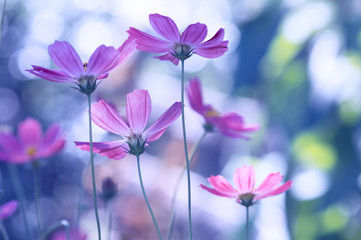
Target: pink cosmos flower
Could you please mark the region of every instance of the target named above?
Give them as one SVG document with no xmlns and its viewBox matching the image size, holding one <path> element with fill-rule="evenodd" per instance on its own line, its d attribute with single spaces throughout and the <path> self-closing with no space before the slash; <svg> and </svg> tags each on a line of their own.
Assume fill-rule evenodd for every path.
<svg viewBox="0 0 361 240">
<path fill-rule="evenodd" d="M 109 72 L 119 64 L 126 61 L 131 56 L 135 50 L 135 39 L 129 38 L 123 43 L 123 45 L 117 49 L 103 45 L 99 46 L 91 56 L 88 63 L 83 63 L 74 48 L 66 41 L 56 41 L 48 47 L 49 54 L 54 63 L 61 69 L 59 70 L 51 70 L 40 66 L 32 65 L 33 69 L 27 70 L 31 73 L 41 78 L 55 82 L 74 82 L 79 86 L 79 90 L 85 94 L 89 94 L 93 92 L 97 85 L 95 80 L 107 78 Z"/>
<path fill-rule="evenodd" d="M 201 84 L 198 78 L 194 78 L 190 80 L 189 84 L 186 89 L 191 108 L 202 116 L 205 120 L 204 126 L 207 131 L 211 131 L 215 128 L 222 133 L 227 136 L 236 138 L 240 138 L 249 139 L 249 137 L 245 135 L 245 133 L 257 130 L 260 128 L 257 126 L 245 126 L 244 122 L 243 117 L 235 113 L 226 113 L 222 115 L 210 105 L 204 103 L 201 90 Z"/>
<path fill-rule="evenodd" d="M 123 120 L 113 108 L 103 100 L 101 100 L 96 103 L 92 104 L 92 120 L 100 127 L 115 134 L 120 135 L 122 139 L 120 140 L 108 142 L 93 142 L 94 152 L 112 159 L 120 159 L 126 156 L 127 153 L 138 155 L 144 152 L 148 142 L 154 141 L 160 138 L 168 126 L 178 118 L 181 112 L 181 103 L 179 102 L 174 103 L 165 113 L 158 118 L 158 120 L 145 130 L 145 127 L 149 119 L 151 112 L 151 100 L 148 91 L 144 90 L 136 90 L 127 95 L 127 103 L 126 108 L 127 120 Z M 89 142 L 75 142 L 77 147 L 83 150 L 90 151 Z"/>
<path fill-rule="evenodd" d="M 60 127 L 56 124 L 51 125 L 46 132 L 44 136 L 42 130 L 40 123 L 36 119 L 28 118 L 22 122 L 18 126 L 18 135 L 17 137 L 12 134 L 4 133 L 0 134 L 0 160 L 11 163 L 16 164 L 21 164 L 34 161 L 43 158 L 48 157 L 57 153 L 64 147 L 65 141 L 60 135 Z"/>
<path fill-rule="evenodd" d="M 11 216 L 17 209 L 18 205 L 18 201 L 14 200 L 12 200 L 0 206 L 0 220 L 3 220 Z"/>
<path fill-rule="evenodd" d="M 206 186 L 201 184 L 200 187 L 218 196 L 230 198 L 235 198 L 237 202 L 247 207 L 253 205 L 255 201 L 268 197 L 280 194 L 288 190 L 292 186 L 292 181 L 287 181 L 286 183 L 279 185 L 283 179 L 283 175 L 280 175 L 279 172 L 269 174 L 259 187 L 255 189 L 255 175 L 254 168 L 251 166 L 249 167 L 245 165 L 240 168 L 237 168 L 234 174 L 233 178 L 236 188 L 233 188 L 231 184 L 223 177 L 219 175 L 208 178 L 207 179 L 213 188 L 210 188 Z"/>
<path fill-rule="evenodd" d="M 165 53 L 165 54 L 156 58 L 169 61 L 176 65 L 182 60 L 189 58 L 193 53 L 207 58 L 214 58 L 222 56 L 228 49 L 228 41 L 223 41 L 224 35 L 224 29 L 219 29 L 217 33 L 212 38 L 207 41 L 203 42 L 207 35 L 207 27 L 205 24 L 199 23 L 192 24 L 187 27 L 183 33 L 180 33 L 177 26 L 171 18 L 157 14 L 150 14 L 149 19 L 150 23 L 155 31 L 162 37 L 162 39 L 154 37 L 135 28 L 129 28 L 128 33 L 136 39 L 137 49 L 144 51 L 155 53 Z"/>
</svg>

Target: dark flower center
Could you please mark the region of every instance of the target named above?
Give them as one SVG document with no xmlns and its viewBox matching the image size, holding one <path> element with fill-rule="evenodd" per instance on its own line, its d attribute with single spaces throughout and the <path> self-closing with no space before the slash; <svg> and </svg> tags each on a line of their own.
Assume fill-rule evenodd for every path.
<svg viewBox="0 0 361 240">
<path fill-rule="evenodd" d="M 184 60 L 190 57 L 193 53 L 194 48 L 193 50 L 191 47 L 191 46 L 184 44 L 178 43 L 176 42 L 172 48 L 173 52 L 170 53 L 175 57 L 180 60 Z"/>
</svg>

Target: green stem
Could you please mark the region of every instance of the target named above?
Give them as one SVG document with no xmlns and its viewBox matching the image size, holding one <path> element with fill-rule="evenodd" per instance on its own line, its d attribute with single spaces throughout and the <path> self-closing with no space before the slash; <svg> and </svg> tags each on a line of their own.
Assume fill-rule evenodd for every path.
<svg viewBox="0 0 361 240">
<path fill-rule="evenodd" d="M 186 169 L 186 165 L 183 165 L 181 172 L 178 177 L 175 188 L 173 193 L 171 205 L 171 218 L 168 228 L 167 239 L 170 240 L 170 238 L 172 233 L 175 216 L 175 202 L 179 188 L 181 180 Z M 202 135 L 197 142 L 193 147 L 194 148 L 190 151 L 192 152 L 190 160 L 190 164 L 192 164 L 194 156 L 198 150 L 200 144 L 203 140 L 208 132 L 206 131 L 204 131 Z"/>
<path fill-rule="evenodd" d="M 40 232 L 42 232 L 43 228 L 43 224 L 41 216 L 40 206 L 39 203 L 41 188 L 41 178 L 38 163 L 37 161 L 36 161 L 32 163 L 34 174 L 34 199 L 36 212 L 38 223 L 38 227 Z"/>
<path fill-rule="evenodd" d="M 111 234 L 112 222 L 112 216 L 109 205 L 108 204 L 107 202 L 106 204 L 106 208 L 108 212 L 108 240 L 112 239 L 111 238 Z"/>
<path fill-rule="evenodd" d="M 246 207 L 246 232 L 245 230 L 246 234 L 246 240 L 248 240 L 249 234 L 248 236 L 249 232 L 249 207 Z"/>
<path fill-rule="evenodd" d="M 15 191 L 18 199 L 22 218 L 26 233 L 26 239 L 29 240 L 31 239 L 31 234 L 29 228 L 29 227 L 26 216 L 25 203 L 25 198 L 23 189 L 20 181 L 19 174 L 15 165 L 11 164 L 7 164 L 8 169 L 14 188 Z"/>
<path fill-rule="evenodd" d="M 158 234 L 159 239 L 161 240 L 163 239 L 162 237 L 157 223 L 153 212 L 147 197 L 144 187 L 143 183 L 142 178 L 140 167 L 140 160 L 139 155 L 136 155 L 137 159 L 138 172 L 139 178 L 140 183 L 143 195 L 150 213 L 154 224 Z"/>
<path fill-rule="evenodd" d="M 91 111 L 91 101 L 90 94 L 87 95 L 88 99 L 88 104 L 89 112 L 88 110 L 89 116 L 89 137 L 90 153 L 91 171 L 92 179 L 93 199 L 94 208 L 97 226 L 98 234 L 98 240 L 101 240 L 101 231 L 99 217 L 97 203 L 96 187 L 95 180 L 94 160 L 93 145 L 92 134 L 92 130 Z"/>
<path fill-rule="evenodd" d="M 0 230 L 2 233 L 3 239 L 5 240 L 9 240 L 9 238 L 6 230 L 1 220 L 0 222 Z"/>
<path fill-rule="evenodd" d="M 40 235 L 41 236 L 36 239 L 40 240 L 45 239 L 45 237 L 56 229 L 60 227 L 64 227 L 66 232 L 66 240 L 70 240 L 69 227 L 69 223 L 68 221 L 63 219 L 64 220 L 62 220 L 58 222 L 54 223 L 47 228 L 45 232 Z"/>
<path fill-rule="evenodd" d="M 3 30 L 4 20 L 5 10 L 6 4 L 6 0 L 4 0 L 3 6 L 2 9 L 2 13 L 0 23 L 0 45 L 1 47 L 2 40 Z"/>
<path fill-rule="evenodd" d="M 191 189 L 190 168 L 190 163 L 188 155 L 187 145 L 186 130 L 185 124 L 184 103 L 184 87 L 185 83 L 184 76 L 184 60 L 181 60 L 181 65 L 182 69 L 181 74 L 181 94 L 182 114 L 182 122 L 183 138 L 185 154 L 186 162 L 187 177 L 188 193 L 188 214 L 189 234 L 189 239 L 192 240 L 192 227 L 191 206 Z"/>
</svg>

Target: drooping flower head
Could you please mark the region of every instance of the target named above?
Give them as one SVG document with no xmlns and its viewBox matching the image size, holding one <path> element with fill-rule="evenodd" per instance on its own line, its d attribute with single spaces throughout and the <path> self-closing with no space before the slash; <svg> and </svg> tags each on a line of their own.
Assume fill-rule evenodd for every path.
<svg viewBox="0 0 361 240">
<path fill-rule="evenodd" d="M 3 220 L 11 216 L 17 209 L 18 205 L 18 201 L 14 200 L 12 200 L 0 206 L 0 220 Z"/>
<path fill-rule="evenodd" d="M 148 52 L 165 54 L 155 58 L 170 61 L 176 65 L 182 60 L 189 58 L 192 54 L 196 54 L 206 58 L 214 58 L 222 56 L 228 49 L 228 41 L 223 41 L 224 37 L 224 29 L 220 28 L 213 37 L 207 41 L 203 42 L 207 35 L 207 25 L 200 23 L 191 24 L 185 29 L 183 33 L 180 33 L 176 24 L 171 18 L 157 14 L 149 14 L 149 21 L 153 28 L 162 38 L 156 38 L 135 28 L 131 28 L 127 31 L 132 37 L 136 38 L 137 49 Z"/>
<path fill-rule="evenodd" d="M 198 78 L 194 78 L 190 80 L 188 85 L 186 89 L 187 94 L 191 108 L 202 116 L 205 120 L 204 127 L 206 131 L 210 131 L 215 130 L 219 131 L 225 135 L 231 137 L 248 139 L 248 136 L 245 135 L 245 133 L 257 130 L 260 127 L 256 126 L 245 126 L 245 123 L 243 117 L 233 112 L 229 113 L 221 114 L 209 104 L 204 104 L 201 89 L 201 84 Z"/>
<path fill-rule="evenodd" d="M 38 160 L 42 158 L 48 157 L 53 155 L 61 151 L 65 144 L 65 140 L 61 137 L 60 133 L 60 129 L 59 125 L 55 124 L 51 125 L 48 129 L 44 135 L 40 124 L 36 119 L 28 118 L 22 122 L 18 126 L 18 132 L 17 130 L 18 137 L 12 134 L 4 133 L 0 134 L 0 160 L 10 163 L 17 164 L 21 164 Z"/>
<path fill-rule="evenodd" d="M 209 178 L 207 178 L 208 181 L 213 188 L 210 188 L 206 186 L 201 184 L 200 187 L 218 196 L 236 199 L 237 202 L 247 207 L 251 206 L 257 201 L 264 198 L 280 194 L 288 190 L 292 186 L 292 181 L 288 181 L 280 185 L 283 179 L 283 175 L 278 172 L 269 174 L 259 187 L 255 189 L 255 175 L 254 168 L 251 166 L 249 167 L 245 165 L 240 168 L 237 168 L 233 176 L 233 180 L 236 187 L 235 189 L 225 178 L 220 175 L 214 176 L 213 175 Z"/>
<path fill-rule="evenodd" d="M 150 117 L 151 111 L 151 100 L 148 91 L 137 89 L 127 95 L 127 101 L 126 108 L 127 120 L 123 120 L 123 118 L 119 116 L 115 109 L 105 102 L 106 101 L 101 100 L 96 103 L 92 104 L 92 119 L 94 123 L 105 130 L 121 136 L 120 140 L 108 142 L 93 142 L 94 152 L 112 159 L 120 159 L 126 156 L 127 152 L 134 155 L 139 155 L 144 152 L 147 146 L 147 143 L 159 139 L 165 131 L 167 127 L 177 119 L 181 112 L 181 103 L 179 102 L 174 103 L 167 111 L 160 116 L 156 122 L 152 124 L 149 128 L 145 129 L 147 123 Z M 75 142 L 77 147 L 83 150 L 90 151 L 89 142 Z"/>
<path fill-rule="evenodd" d="M 49 45 L 48 51 L 50 56 L 53 61 L 61 70 L 51 70 L 40 66 L 32 65 L 33 69 L 27 70 L 31 73 L 41 78 L 55 82 L 73 82 L 77 84 L 81 93 L 90 94 L 96 89 L 97 84 L 97 80 L 106 78 L 109 72 L 119 64 L 127 60 L 132 55 L 135 50 L 135 39 L 129 38 L 123 43 L 123 45 L 117 49 L 103 45 L 98 47 L 91 56 L 88 62 L 83 63 L 74 48 L 66 41 L 55 41 L 54 44 Z"/>
</svg>

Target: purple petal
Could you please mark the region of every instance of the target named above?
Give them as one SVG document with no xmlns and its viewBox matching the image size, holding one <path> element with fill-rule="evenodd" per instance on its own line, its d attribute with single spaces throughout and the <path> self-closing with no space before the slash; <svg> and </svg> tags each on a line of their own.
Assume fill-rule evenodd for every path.
<svg viewBox="0 0 361 240">
<path fill-rule="evenodd" d="M 169 40 L 170 41 L 175 41 L 179 42 L 180 37 L 180 33 L 177 27 L 177 26 L 171 18 L 157 14 L 150 14 L 149 17 L 150 24 L 151 24 L 154 30 L 164 38 Z"/>
<path fill-rule="evenodd" d="M 72 77 L 62 71 L 58 70 L 49 70 L 49 69 L 34 65 L 32 65 L 33 69 L 25 70 L 27 71 L 38 77 L 43 78 L 43 79 L 55 82 L 73 82 L 74 80 Z"/>
<path fill-rule="evenodd" d="M 12 200 L 0 206 L 0 220 L 3 220 L 9 217 L 16 211 L 18 206 L 18 202 L 16 200 Z"/>
<path fill-rule="evenodd" d="M 204 24 L 199 23 L 195 23 L 188 26 L 182 34 L 181 36 L 180 43 L 184 44 L 193 45 L 197 45 L 203 41 L 207 35 L 207 26 Z"/>
<path fill-rule="evenodd" d="M 156 140 L 161 137 L 167 127 L 177 119 L 181 113 L 181 102 L 176 102 L 165 112 L 159 117 L 157 121 L 150 126 L 144 133 L 144 134 L 149 137 L 147 138 L 147 142 L 150 142 Z"/>
<path fill-rule="evenodd" d="M 0 150 L 10 153 L 13 152 L 18 152 L 22 151 L 22 148 L 18 140 L 14 135 L 6 133 L 4 133 L 0 135 Z"/>
<path fill-rule="evenodd" d="M 28 118 L 22 122 L 18 125 L 18 130 L 19 140 L 25 145 L 30 145 L 33 147 L 37 146 L 42 143 L 43 139 L 43 134 L 42 129 L 40 124 L 37 120 L 30 118 Z"/>
<path fill-rule="evenodd" d="M 123 63 L 129 59 L 132 56 L 136 49 L 136 38 L 129 36 L 127 40 L 117 49 L 120 53 L 120 55 L 119 64 Z"/>
<path fill-rule="evenodd" d="M 92 74 L 96 76 L 107 73 L 119 64 L 121 55 L 120 56 L 120 52 L 113 47 L 108 47 L 104 45 L 100 45 L 91 56 L 87 65 L 87 68 L 86 73 L 88 74 Z"/>
<path fill-rule="evenodd" d="M 93 122 L 105 130 L 119 135 L 125 136 L 129 135 L 129 127 L 127 123 L 121 118 L 115 110 L 114 108 L 113 108 L 103 100 L 101 100 L 96 103 L 93 103 L 92 106 L 91 113 Z"/>
<path fill-rule="evenodd" d="M 93 149 L 95 153 L 99 153 L 100 155 L 105 156 L 109 158 L 117 160 L 125 157 L 127 154 L 125 147 L 128 147 L 126 143 L 125 142 L 121 140 L 116 140 L 118 141 L 102 142 L 94 142 L 93 145 Z M 75 147 L 79 148 L 86 151 L 90 151 L 90 146 L 88 142 L 75 142 L 76 146 Z"/>
<path fill-rule="evenodd" d="M 51 58 L 57 66 L 69 75 L 74 77 L 85 74 L 85 72 L 83 64 L 79 56 L 72 46 L 67 42 L 65 41 L 55 41 L 55 43 L 49 46 L 48 50 Z"/>
<path fill-rule="evenodd" d="M 127 99 L 126 112 L 130 127 L 134 134 L 138 134 L 142 133 L 149 119 L 151 112 L 151 100 L 148 91 L 139 89 L 135 89 L 132 93 L 127 94 Z"/>
<path fill-rule="evenodd" d="M 225 33 L 223 28 L 220 28 L 214 36 L 210 39 L 203 43 L 198 46 L 198 47 L 202 48 L 203 47 L 208 47 L 217 45 L 223 41 Z"/>
<path fill-rule="evenodd" d="M 65 144 L 65 140 L 60 136 L 60 126 L 56 124 L 54 124 L 50 126 L 45 134 L 44 138 L 43 143 L 39 148 L 38 158 L 39 157 L 48 157 L 56 154 L 62 150 Z"/>
<path fill-rule="evenodd" d="M 152 58 L 156 58 L 163 61 L 169 61 L 173 63 L 174 65 L 178 65 L 179 61 L 179 59 L 178 59 L 171 54 L 172 53 L 167 53 L 167 54 L 160 56 L 154 57 Z"/>
<path fill-rule="evenodd" d="M 201 89 L 201 83 L 198 78 L 194 78 L 190 80 L 187 88 L 186 89 L 187 94 L 191 108 L 195 111 L 203 116 L 204 113 L 206 109 L 205 105 L 203 103 L 203 99 Z"/>
<path fill-rule="evenodd" d="M 127 32 L 129 33 L 131 37 L 136 39 L 137 49 L 143 51 L 155 53 L 164 53 L 169 52 L 172 46 L 172 43 L 152 36 L 139 30 L 134 28 L 130 28 Z"/>
<path fill-rule="evenodd" d="M 210 178 L 206 178 L 216 191 L 222 194 L 231 198 L 235 198 L 236 197 L 238 193 L 226 179 L 220 175 L 216 175 L 218 176 L 211 176 Z"/>
<path fill-rule="evenodd" d="M 241 168 L 237 168 L 234 174 L 233 178 L 235 185 L 238 190 L 240 194 L 250 193 L 253 189 L 255 184 L 255 175 L 254 168 L 251 166 L 249 167 L 245 165 L 244 164 Z"/>
<path fill-rule="evenodd" d="M 229 41 L 224 41 L 220 43 L 219 44 L 207 47 L 197 47 L 195 51 L 194 49 L 194 53 L 203 57 L 208 58 L 216 58 L 221 56 L 225 54 L 224 53 L 228 51 L 228 46 L 227 48 L 228 42 Z"/>
</svg>

